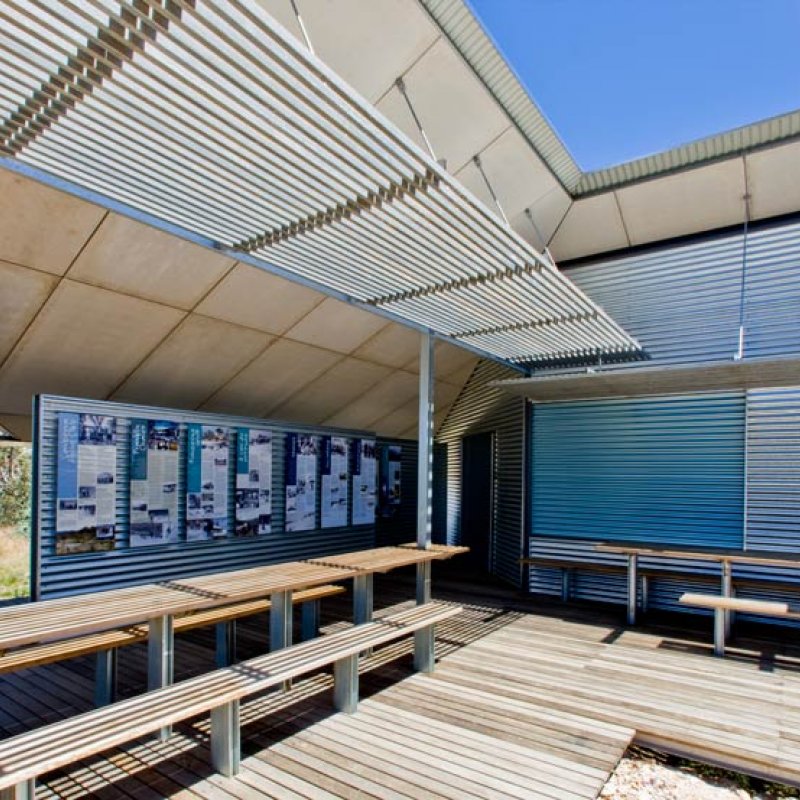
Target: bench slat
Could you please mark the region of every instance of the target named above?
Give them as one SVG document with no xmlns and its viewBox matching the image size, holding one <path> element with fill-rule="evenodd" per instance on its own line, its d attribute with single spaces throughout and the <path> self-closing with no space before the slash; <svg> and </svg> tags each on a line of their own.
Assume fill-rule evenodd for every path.
<svg viewBox="0 0 800 800">
<path fill-rule="evenodd" d="M 383 618 L 262 656 L 36 729 L 0 742 L 0 789 L 22 783 L 44 773 L 203 713 L 227 703 L 234 702 L 335 662 L 433 625 L 461 613 L 462 608 L 438 603 L 427 603 Z"/>
<path fill-rule="evenodd" d="M 783 602 L 766 601 L 690 593 L 685 593 L 679 598 L 681 604 L 705 608 L 773 616 L 782 617 L 790 614 L 788 604 Z"/>
</svg>

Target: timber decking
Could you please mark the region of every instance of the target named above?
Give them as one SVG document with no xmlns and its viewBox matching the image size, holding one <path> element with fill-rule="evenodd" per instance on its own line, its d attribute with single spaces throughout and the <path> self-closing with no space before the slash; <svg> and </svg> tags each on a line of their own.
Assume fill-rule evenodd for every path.
<svg viewBox="0 0 800 800">
<path fill-rule="evenodd" d="M 735 643 L 727 660 L 713 659 L 707 631 L 688 634 L 651 626 L 629 630 L 616 623 L 621 615 L 522 599 L 504 590 L 433 582 L 436 599 L 466 604 L 465 612 L 437 628 L 437 652 L 441 658 L 434 675 L 411 675 L 410 660 L 388 663 L 411 648 L 407 642 L 377 650 L 370 660 L 378 668 L 362 678 L 362 701 L 355 716 L 333 713 L 330 703 L 331 676 L 323 673 L 297 683 L 287 694 L 271 692 L 242 704 L 243 768 L 235 780 L 212 775 L 208 766 L 208 725 L 206 719 L 176 726 L 176 736 L 162 745 L 150 738 L 47 776 L 40 786 L 40 797 L 159 798 L 223 800 L 251 798 L 432 798 L 543 798 L 573 800 L 595 797 L 633 736 L 637 741 L 776 779 L 800 783 L 800 651 L 788 640 L 769 649 L 756 640 Z M 9 734 L 91 707 L 92 661 L 78 659 L 0 677 L 0 729 Z M 206 630 L 177 639 L 176 679 L 199 673 L 213 665 L 213 635 Z M 146 649 L 134 644 L 120 659 L 120 682 L 129 694 L 141 691 L 145 673 Z M 396 608 L 414 593 L 411 580 L 392 576 L 379 578 L 374 597 Z M 239 643 L 243 658 L 264 650 L 268 624 L 262 616 L 240 625 Z M 351 618 L 347 598 L 329 602 L 322 619 L 326 630 L 337 630 Z"/>
</svg>

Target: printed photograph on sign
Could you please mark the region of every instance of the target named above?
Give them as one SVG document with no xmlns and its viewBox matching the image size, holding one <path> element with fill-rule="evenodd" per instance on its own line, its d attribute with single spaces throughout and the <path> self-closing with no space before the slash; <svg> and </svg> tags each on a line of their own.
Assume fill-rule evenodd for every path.
<svg viewBox="0 0 800 800">
<path fill-rule="evenodd" d="M 174 543 L 181 539 L 178 522 L 178 487 L 180 444 L 180 432 L 178 423 L 170 421 L 133 419 L 131 423 L 130 444 L 130 545 L 134 547 Z"/>
<path fill-rule="evenodd" d="M 69 555 L 114 549 L 116 528 L 116 495 L 117 419 L 109 416 L 61 412 L 58 416 L 58 438 L 56 524 L 55 550 L 57 555 Z"/>
<path fill-rule="evenodd" d="M 236 489 L 236 509 L 235 536 L 240 537 L 264 535 L 271 532 L 272 514 L 272 432 L 267 430 L 239 428 L 237 432 Z"/>
<path fill-rule="evenodd" d="M 230 431 L 225 428 L 192 423 L 187 426 L 187 541 L 199 541 L 228 536 L 229 455 Z"/>
</svg>

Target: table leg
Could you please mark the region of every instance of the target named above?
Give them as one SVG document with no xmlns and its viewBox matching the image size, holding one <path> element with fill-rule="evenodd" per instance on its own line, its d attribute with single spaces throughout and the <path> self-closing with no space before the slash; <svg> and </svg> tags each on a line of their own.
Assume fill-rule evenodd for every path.
<svg viewBox="0 0 800 800">
<path fill-rule="evenodd" d="M 371 621 L 373 616 L 373 573 L 356 575 L 353 580 L 353 588 L 354 594 L 353 598 L 354 606 L 353 613 L 355 625 L 366 623 Z"/>
<path fill-rule="evenodd" d="M 629 625 L 636 625 L 637 608 L 638 570 L 638 556 L 635 554 L 628 554 L 628 571 L 627 576 L 628 580 L 627 595 L 627 621 Z"/>
<path fill-rule="evenodd" d="M 292 645 L 292 591 L 284 591 L 271 594 L 270 627 L 270 651 L 279 650 Z M 284 681 L 283 686 L 284 692 L 292 687 L 291 681 Z"/>
<path fill-rule="evenodd" d="M 148 647 L 148 690 L 154 690 L 172 684 L 174 672 L 174 641 L 173 618 L 170 614 L 150 620 L 149 624 Z M 164 742 L 171 734 L 171 725 L 161 729 L 159 733 L 159 739 Z"/>
<path fill-rule="evenodd" d="M 315 638 L 319 635 L 320 621 L 320 600 L 311 600 L 303 603 L 301 607 L 301 635 L 302 641 L 307 641 Z"/>
<path fill-rule="evenodd" d="M 35 800 L 36 792 L 36 783 L 35 779 L 31 779 L 4 789 L 0 789 L 0 800 Z"/>
<path fill-rule="evenodd" d="M 228 667 L 236 661 L 236 641 L 237 629 L 235 620 L 219 623 L 215 625 L 215 663 L 218 668 Z"/>
<path fill-rule="evenodd" d="M 116 696 L 117 680 L 117 648 L 107 649 L 96 654 L 95 688 L 94 697 L 96 707 L 107 705 L 114 702 Z"/>
<path fill-rule="evenodd" d="M 418 605 L 424 604 L 431 601 L 431 584 L 432 562 L 426 561 L 417 564 L 416 573 L 416 601 Z"/>
<path fill-rule="evenodd" d="M 732 564 L 728 561 L 722 561 L 721 565 L 722 569 L 722 579 L 721 592 L 722 596 L 729 598 L 733 597 Z M 733 612 L 726 610 L 724 613 L 724 634 L 726 639 L 730 636 L 732 627 L 733 617 Z"/>
</svg>

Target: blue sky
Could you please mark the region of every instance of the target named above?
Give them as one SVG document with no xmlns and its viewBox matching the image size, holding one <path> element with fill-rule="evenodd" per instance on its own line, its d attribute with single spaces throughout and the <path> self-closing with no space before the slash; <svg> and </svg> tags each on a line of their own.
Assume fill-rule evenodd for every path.
<svg viewBox="0 0 800 800">
<path fill-rule="evenodd" d="M 469 0 L 470 4 L 584 171 L 605 167 L 764 118 L 800 108 L 800 0 Z"/>
</svg>

